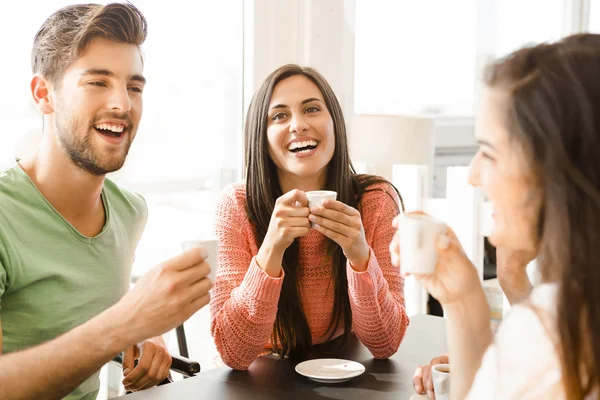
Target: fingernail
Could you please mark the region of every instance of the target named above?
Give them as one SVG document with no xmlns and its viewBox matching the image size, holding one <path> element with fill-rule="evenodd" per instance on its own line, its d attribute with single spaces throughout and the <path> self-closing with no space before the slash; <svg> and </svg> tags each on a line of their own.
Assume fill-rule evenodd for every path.
<svg viewBox="0 0 600 400">
<path fill-rule="evenodd" d="M 443 234 L 439 236 L 437 245 L 440 250 L 445 250 L 449 247 L 450 243 L 450 240 L 447 235 Z"/>
<path fill-rule="evenodd" d="M 311 214 L 310 216 L 309 214 L 309 220 L 314 221 L 318 218 L 316 216 Z"/>
<path fill-rule="evenodd" d="M 130 373 L 130 369 L 128 368 L 127 368 L 123 370 L 123 375 L 126 376 Z"/>
<path fill-rule="evenodd" d="M 328 204 L 329 204 L 329 200 L 327 199 L 323 199 L 325 200 L 322 200 L 321 204 L 324 206 Z"/>
<path fill-rule="evenodd" d="M 432 391 L 427 391 L 427 395 L 429 398 L 430 399 L 434 399 L 434 392 Z"/>
</svg>

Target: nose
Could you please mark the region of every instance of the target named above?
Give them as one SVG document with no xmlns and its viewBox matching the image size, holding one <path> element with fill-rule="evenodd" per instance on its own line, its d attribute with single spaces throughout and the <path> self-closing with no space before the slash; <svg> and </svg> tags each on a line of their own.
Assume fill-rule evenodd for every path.
<svg viewBox="0 0 600 400">
<path fill-rule="evenodd" d="M 291 133 L 301 134 L 309 129 L 309 125 L 306 120 L 303 114 L 299 113 L 297 113 L 292 115 L 292 117 L 290 121 L 289 129 Z"/>
<path fill-rule="evenodd" d="M 480 155 L 481 154 L 477 153 L 470 162 L 469 167 L 468 180 L 469 184 L 475 187 L 479 187 L 481 185 L 480 178 L 480 165 L 479 158 L 480 160 Z"/>
<path fill-rule="evenodd" d="M 131 101 L 129 93 L 127 87 L 115 87 L 111 92 L 110 102 L 109 107 L 112 110 L 122 112 L 129 112 L 131 109 Z"/>
</svg>

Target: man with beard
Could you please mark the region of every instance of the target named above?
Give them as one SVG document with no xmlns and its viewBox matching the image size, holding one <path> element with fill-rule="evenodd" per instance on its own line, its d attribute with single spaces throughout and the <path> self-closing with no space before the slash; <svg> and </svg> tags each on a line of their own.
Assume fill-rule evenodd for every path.
<svg viewBox="0 0 600 400">
<path fill-rule="evenodd" d="M 140 47 L 146 38 L 146 22 L 142 14 L 130 3 L 104 5 L 91 4 L 67 6 L 51 15 L 35 36 L 32 54 L 33 77 L 30 85 L 33 98 L 43 117 L 42 143 L 34 155 L 17 161 L 15 166 L 0 174 L 0 325 L 0 398 L 95 399 L 99 389 L 98 370 L 118 353 L 124 351 L 124 384 L 129 391 L 153 387 L 167 376 L 171 362 L 160 335 L 182 323 L 208 302 L 211 283 L 206 277 L 210 269 L 204 261 L 207 252 L 198 248 L 156 266 L 129 291 L 130 273 L 136 247 L 146 223 L 147 209 L 142 197 L 122 189 L 106 178 L 106 174 L 121 168 L 137 131 L 142 113 L 142 95 L 145 83 Z"/>
</svg>

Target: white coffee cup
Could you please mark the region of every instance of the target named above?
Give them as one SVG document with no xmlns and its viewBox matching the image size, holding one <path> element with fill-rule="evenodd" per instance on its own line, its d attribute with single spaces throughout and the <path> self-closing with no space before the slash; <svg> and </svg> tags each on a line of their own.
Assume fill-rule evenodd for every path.
<svg viewBox="0 0 600 400">
<path fill-rule="evenodd" d="M 443 222 L 426 215 L 410 214 L 405 214 L 400 217 L 399 226 L 400 235 L 400 267 L 403 272 L 408 272 L 418 274 L 432 274 L 435 270 L 438 259 L 438 253 L 436 247 L 436 243 L 439 236 L 445 232 L 447 225 Z"/>
<path fill-rule="evenodd" d="M 450 397 L 450 364 L 439 364 L 433 366 L 431 370 L 434 389 L 436 400 L 448 400 Z"/>
<path fill-rule="evenodd" d="M 334 191 L 327 191 L 322 190 L 318 191 L 310 191 L 305 193 L 308 199 L 308 207 L 310 208 L 316 205 L 321 207 L 323 200 L 327 199 L 332 200 L 336 200 L 338 194 Z M 311 227 L 314 227 L 314 223 L 311 221 Z"/>
<path fill-rule="evenodd" d="M 217 239 L 206 239 L 204 240 L 188 240 L 181 243 L 182 250 L 185 251 L 191 248 L 195 248 L 200 247 L 204 248 L 208 253 L 207 261 L 210 266 L 211 270 L 209 274 L 209 279 L 214 283 L 216 278 L 217 266 L 217 261 L 218 243 Z"/>
</svg>

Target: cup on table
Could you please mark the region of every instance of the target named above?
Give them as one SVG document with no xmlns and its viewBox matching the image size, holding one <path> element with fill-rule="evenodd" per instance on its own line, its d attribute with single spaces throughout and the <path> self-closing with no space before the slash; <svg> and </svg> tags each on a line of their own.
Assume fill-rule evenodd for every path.
<svg viewBox="0 0 600 400">
<path fill-rule="evenodd" d="M 323 200 L 327 199 L 332 200 L 336 200 L 338 194 L 334 191 L 325 191 L 319 190 L 321 191 L 310 191 L 305 193 L 308 199 L 308 207 L 310 208 L 316 205 L 321 207 Z M 311 222 L 311 227 L 314 228 L 315 223 Z"/>
<path fill-rule="evenodd" d="M 206 239 L 204 240 L 189 240 L 181 242 L 181 246 L 183 251 L 193 248 L 201 247 L 205 249 L 208 254 L 207 261 L 210 266 L 211 270 L 208 277 L 214 284 L 216 277 L 217 265 L 217 261 L 218 243 L 217 239 Z"/>
<path fill-rule="evenodd" d="M 400 217 L 398 225 L 400 237 L 400 263 L 402 271 L 418 274 L 432 274 L 435 270 L 438 259 L 438 253 L 436 247 L 436 243 L 439 236 L 445 232 L 446 228 L 446 223 L 429 216 L 417 214 L 405 214 Z"/>
<path fill-rule="evenodd" d="M 439 364 L 433 366 L 431 371 L 434 388 L 436 400 L 448 400 L 450 392 L 450 364 Z"/>
</svg>

